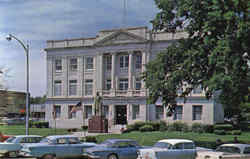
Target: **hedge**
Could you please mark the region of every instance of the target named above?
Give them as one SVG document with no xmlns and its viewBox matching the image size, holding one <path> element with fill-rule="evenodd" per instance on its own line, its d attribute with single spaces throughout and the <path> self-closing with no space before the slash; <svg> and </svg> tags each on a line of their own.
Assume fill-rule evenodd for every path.
<svg viewBox="0 0 250 159">
<path fill-rule="evenodd" d="M 142 132 L 154 131 L 153 130 L 153 126 L 151 125 L 145 125 L 141 127 L 138 129 Z"/>
<path fill-rule="evenodd" d="M 214 125 L 214 130 L 222 130 L 229 131 L 233 130 L 233 126 L 230 124 L 218 124 Z"/>
</svg>

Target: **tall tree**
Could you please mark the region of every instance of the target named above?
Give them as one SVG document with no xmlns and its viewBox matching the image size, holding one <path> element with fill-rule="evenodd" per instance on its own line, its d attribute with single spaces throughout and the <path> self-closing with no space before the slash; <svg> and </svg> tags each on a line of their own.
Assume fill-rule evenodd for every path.
<svg viewBox="0 0 250 159">
<path fill-rule="evenodd" d="M 146 83 L 146 87 L 149 88 L 149 100 L 153 103 L 161 96 L 163 104 L 168 108 L 169 116 L 173 112 L 176 105 L 176 98 L 181 97 L 186 98 L 194 88 L 201 86 L 204 90 L 208 99 L 218 92 L 220 101 L 225 107 L 225 109 L 234 109 L 236 113 L 240 114 L 239 105 L 246 102 L 244 96 L 249 96 L 249 92 L 248 88 L 250 79 L 249 70 L 247 63 L 250 59 L 250 0 L 155 0 L 156 5 L 160 10 L 152 22 L 153 26 L 153 30 L 175 33 L 178 31 L 183 30 L 188 33 L 188 37 L 184 39 L 179 40 L 164 51 L 153 61 L 147 64 L 143 77 Z M 176 93 L 183 88 L 182 93 Z"/>
</svg>

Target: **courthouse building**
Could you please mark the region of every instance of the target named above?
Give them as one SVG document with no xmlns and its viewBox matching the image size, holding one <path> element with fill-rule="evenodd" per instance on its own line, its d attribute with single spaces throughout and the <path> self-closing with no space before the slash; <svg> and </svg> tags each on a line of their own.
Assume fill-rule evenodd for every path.
<svg viewBox="0 0 250 159">
<path fill-rule="evenodd" d="M 94 114 L 94 98 L 97 92 L 102 96 L 102 100 L 104 113 L 109 122 L 109 127 L 115 127 L 119 125 L 130 124 L 136 121 L 151 121 L 164 120 L 168 122 L 182 121 L 190 124 L 197 122 L 208 124 L 223 122 L 224 115 L 222 106 L 217 103 L 215 99 L 206 100 L 204 93 L 200 88 L 195 89 L 185 103 L 180 99 L 178 99 L 178 106 L 175 114 L 171 117 L 166 117 L 166 109 L 163 107 L 160 99 L 154 104 L 149 105 L 146 101 L 147 95 L 145 84 L 141 79 L 141 74 L 145 69 L 145 64 L 156 57 L 157 53 L 163 50 L 178 39 L 188 36 L 183 32 L 179 32 L 175 34 L 165 33 L 153 33 L 146 27 L 135 27 L 133 28 L 126 28 L 100 31 L 96 37 L 88 38 L 57 40 L 51 40 L 47 41 L 47 48 L 45 49 L 47 56 L 47 87 L 46 120 L 49 121 L 51 127 L 66 128 L 77 128 L 88 124 L 88 119 Z M 82 110 L 71 113 L 72 108 L 80 101 L 82 101 Z M 55 110 L 55 118 L 53 118 L 52 111 Z"/>
</svg>

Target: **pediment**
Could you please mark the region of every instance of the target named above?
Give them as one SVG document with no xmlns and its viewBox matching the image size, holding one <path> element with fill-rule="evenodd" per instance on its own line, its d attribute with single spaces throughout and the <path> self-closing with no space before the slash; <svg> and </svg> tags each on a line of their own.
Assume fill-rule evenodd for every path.
<svg viewBox="0 0 250 159">
<path fill-rule="evenodd" d="M 144 38 L 139 36 L 132 33 L 127 32 L 123 31 L 118 31 L 113 33 L 107 37 L 96 42 L 95 45 L 109 45 L 116 44 L 131 43 L 142 42 L 146 42 L 146 38 L 145 40 Z"/>
</svg>

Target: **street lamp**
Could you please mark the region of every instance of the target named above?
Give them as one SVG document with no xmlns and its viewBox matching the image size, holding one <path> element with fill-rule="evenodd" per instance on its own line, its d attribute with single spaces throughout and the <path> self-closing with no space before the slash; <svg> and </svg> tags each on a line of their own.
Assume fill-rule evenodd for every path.
<svg viewBox="0 0 250 159">
<path fill-rule="evenodd" d="M 26 72 L 27 70 L 26 76 L 27 74 L 26 81 L 27 82 L 26 89 L 26 123 L 25 121 L 26 125 L 26 135 L 30 134 L 29 133 L 29 46 L 27 43 L 26 47 L 23 42 L 13 35 L 11 34 L 10 34 L 5 38 L 9 41 L 13 40 L 12 39 L 12 38 L 16 40 L 21 44 L 25 51 L 27 60 L 25 61 L 27 62 L 26 67 Z"/>
</svg>

